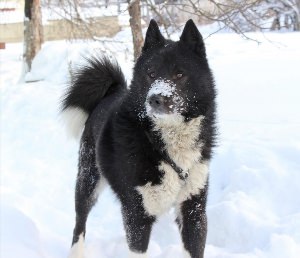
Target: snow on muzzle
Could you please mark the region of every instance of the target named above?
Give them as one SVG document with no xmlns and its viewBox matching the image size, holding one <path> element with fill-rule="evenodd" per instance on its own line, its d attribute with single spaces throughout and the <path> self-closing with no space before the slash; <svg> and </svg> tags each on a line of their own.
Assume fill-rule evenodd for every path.
<svg viewBox="0 0 300 258">
<path fill-rule="evenodd" d="M 176 84 L 169 80 L 157 79 L 152 83 L 148 92 L 145 104 L 147 113 L 150 116 L 154 116 L 170 114 L 180 114 L 184 109 L 184 103 L 182 97 L 177 93 L 176 88 Z"/>
</svg>

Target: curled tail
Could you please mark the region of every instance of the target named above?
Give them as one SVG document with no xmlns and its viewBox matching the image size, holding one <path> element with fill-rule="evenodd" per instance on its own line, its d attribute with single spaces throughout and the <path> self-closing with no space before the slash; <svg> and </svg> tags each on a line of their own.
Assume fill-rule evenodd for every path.
<svg viewBox="0 0 300 258">
<path fill-rule="evenodd" d="M 89 116 L 100 101 L 108 95 L 126 90 L 126 81 L 119 65 L 115 62 L 110 61 L 107 57 L 92 57 L 86 59 L 86 64 L 78 69 L 72 76 L 71 84 L 63 97 L 62 104 L 62 115 L 67 124 L 67 128 L 69 132 L 73 137 L 78 138 L 83 130 L 85 123 Z"/>
</svg>

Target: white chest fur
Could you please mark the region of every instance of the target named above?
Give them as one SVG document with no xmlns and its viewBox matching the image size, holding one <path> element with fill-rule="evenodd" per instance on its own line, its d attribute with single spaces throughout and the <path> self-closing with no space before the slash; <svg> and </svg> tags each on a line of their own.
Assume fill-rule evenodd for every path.
<svg viewBox="0 0 300 258">
<path fill-rule="evenodd" d="M 155 119 L 154 122 L 155 125 L 154 130 L 159 131 L 161 134 L 162 139 L 166 145 L 166 149 L 170 157 L 181 169 L 185 170 L 189 170 L 193 166 L 200 160 L 201 156 L 201 143 L 198 142 L 198 138 L 201 130 L 201 123 L 203 119 L 203 116 L 193 119 L 188 122 L 184 122 L 182 116 L 174 114 L 175 115 L 169 115 L 164 119 Z"/>
<path fill-rule="evenodd" d="M 157 185 L 151 185 L 151 183 L 145 184 L 147 185 L 137 187 L 137 189 L 142 196 L 145 209 L 149 215 L 159 216 L 167 211 L 174 205 L 179 204 L 188 199 L 193 195 L 198 194 L 200 189 L 203 189 L 207 181 L 208 169 L 208 164 L 204 163 L 198 163 L 193 166 L 189 171 L 189 177 L 185 180 L 181 180 L 178 175 L 171 167 L 171 166 L 164 162 L 161 162 L 159 169 L 164 171 L 165 173 L 161 184 Z"/>
<path fill-rule="evenodd" d="M 144 186 L 137 187 L 137 189 L 143 198 L 144 206 L 149 215 L 158 216 L 170 209 L 173 205 L 178 204 L 186 200 L 192 195 L 199 193 L 199 190 L 204 188 L 207 181 L 208 171 L 208 164 L 199 162 L 201 155 L 201 144 L 197 141 L 201 128 L 201 122 L 204 117 L 195 118 L 187 123 L 183 122 L 182 116 L 172 116 L 168 119 L 158 119 L 154 121 L 155 125 L 155 129 L 160 131 L 168 153 L 170 157 L 181 169 L 190 171 L 187 180 L 181 180 L 178 175 L 169 164 L 162 161 L 158 169 L 165 172 L 160 185 L 152 185 L 149 183 Z"/>
</svg>

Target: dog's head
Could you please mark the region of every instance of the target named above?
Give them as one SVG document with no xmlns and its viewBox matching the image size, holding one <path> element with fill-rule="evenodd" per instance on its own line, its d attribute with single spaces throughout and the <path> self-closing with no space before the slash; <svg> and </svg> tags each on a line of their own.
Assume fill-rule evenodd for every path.
<svg viewBox="0 0 300 258">
<path fill-rule="evenodd" d="M 213 78 L 207 62 L 204 42 L 200 33 L 192 20 L 189 20 L 185 25 L 179 41 L 175 42 L 164 38 L 161 33 L 156 22 L 151 20 L 147 31 L 144 45 L 142 49 L 142 54 L 138 59 L 134 70 L 134 74 L 131 89 L 135 93 L 137 106 L 139 110 L 139 118 L 147 117 L 153 120 L 176 116 L 189 120 L 200 116 L 204 116 L 215 97 Z"/>
</svg>

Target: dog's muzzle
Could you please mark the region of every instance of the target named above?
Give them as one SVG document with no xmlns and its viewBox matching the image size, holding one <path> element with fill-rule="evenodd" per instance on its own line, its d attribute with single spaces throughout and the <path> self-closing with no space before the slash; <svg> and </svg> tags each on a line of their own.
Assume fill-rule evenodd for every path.
<svg viewBox="0 0 300 258">
<path fill-rule="evenodd" d="M 175 108 L 175 104 L 171 97 L 163 96 L 159 94 L 154 94 L 150 96 L 149 96 L 147 100 L 147 103 L 151 109 L 153 113 L 162 114 L 168 114 L 173 113 Z"/>
</svg>

